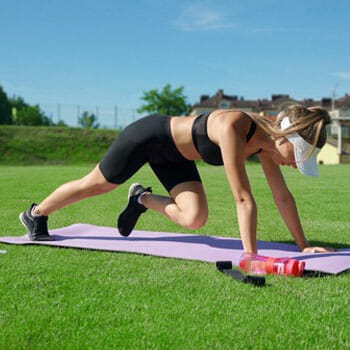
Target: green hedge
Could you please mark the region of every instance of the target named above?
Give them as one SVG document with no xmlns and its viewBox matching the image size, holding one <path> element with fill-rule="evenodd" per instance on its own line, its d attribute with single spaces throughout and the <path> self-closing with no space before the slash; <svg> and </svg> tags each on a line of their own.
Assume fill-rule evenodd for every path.
<svg viewBox="0 0 350 350">
<path fill-rule="evenodd" d="M 40 127 L 18 126 L 6 126 L 0 125 L 0 164 L 15 165 L 19 164 L 23 165 L 42 164 L 86 164 L 97 163 L 101 158 L 109 146 L 117 136 L 118 131 L 114 130 L 101 130 L 61 127 Z"/>
</svg>

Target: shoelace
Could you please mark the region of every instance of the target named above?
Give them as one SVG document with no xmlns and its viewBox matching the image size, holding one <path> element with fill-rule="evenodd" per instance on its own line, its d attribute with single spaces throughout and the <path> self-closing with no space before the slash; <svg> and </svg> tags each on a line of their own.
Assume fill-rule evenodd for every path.
<svg viewBox="0 0 350 350">
<path fill-rule="evenodd" d="M 149 187 L 145 188 L 145 189 L 143 193 L 150 192 L 148 193 L 152 193 L 152 187 Z"/>
</svg>

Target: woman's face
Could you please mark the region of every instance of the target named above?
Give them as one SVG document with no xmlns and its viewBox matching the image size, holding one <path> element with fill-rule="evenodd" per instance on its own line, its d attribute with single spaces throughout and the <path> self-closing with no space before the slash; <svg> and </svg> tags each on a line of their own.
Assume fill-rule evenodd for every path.
<svg viewBox="0 0 350 350">
<path fill-rule="evenodd" d="M 272 158 L 275 164 L 280 165 L 290 166 L 294 168 L 297 168 L 294 156 L 294 150 L 293 145 L 289 142 L 287 138 L 283 137 L 281 137 L 275 140 L 275 149 L 273 153 Z"/>
</svg>

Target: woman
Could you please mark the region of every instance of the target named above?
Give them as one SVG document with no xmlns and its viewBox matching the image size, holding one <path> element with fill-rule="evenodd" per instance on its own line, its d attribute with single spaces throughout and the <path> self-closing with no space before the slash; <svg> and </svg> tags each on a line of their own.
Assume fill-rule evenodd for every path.
<svg viewBox="0 0 350 350">
<path fill-rule="evenodd" d="M 143 118 L 128 126 L 110 147 L 102 160 L 91 173 L 80 179 L 62 185 L 38 205 L 33 204 L 28 210 L 20 215 L 20 220 L 27 229 L 32 240 L 53 240 L 47 230 L 47 216 L 58 209 L 83 199 L 108 192 L 116 188 L 128 179 L 147 161 L 171 196 L 167 197 L 152 194 L 151 189 L 135 184 L 130 187 L 127 205 L 118 218 L 118 228 L 121 235 L 128 236 L 134 227 L 139 216 L 148 209 L 161 213 L 174 222 L 191 229 L 198 229 L 204 225 L 208 216 L 207 199 L 194 160 L 202 159 L 209 164 L 224 166 L 226 174 L 237 208 L 238 220 L 244 251 L 250 253 L 257 253 L 257 208 L 251 190 L 244 163 L 250 155 L 257 154 L 270 187 L 276 204 L 285 223 L 295 240 L 300 250 L 304 252 L 324 252 L 329 250 L 321 247 L 310 247 L 305 237 L 294 200 L 286 185 L 279 167 L 280 165 L 293 166 L 306 175 L 317 176 L 316 156 L 320 149 L 326 142 L 326 125 L 331 121 L 327 111 L 320 107 L 307 108 L 300 106 L 292 106 L 285 112 L 281 112 L 274 121 L 256 114 L 250 114 L 235 110 L 216 110 L 209 114 L 185 117 L 173 117 L 154 115 Z"/>
</svg>

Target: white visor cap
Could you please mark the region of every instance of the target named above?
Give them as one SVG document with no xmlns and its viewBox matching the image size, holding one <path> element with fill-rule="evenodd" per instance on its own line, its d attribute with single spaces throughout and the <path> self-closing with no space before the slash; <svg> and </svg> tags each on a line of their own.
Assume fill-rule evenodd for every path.
<svg viewBox="0 0 350 350">
<path fill-rule="evenodd" d="M 316 147 L 315 148 L 312 154 L 311 154 L 313 146 L 306 141 L 297 133 L 292 133 L 294 134 L 286 135 L 286 137 L 293 146 L 294 150 L 294 155 L 297 167 L 300 172 L 305 175 L 309 176 L 318 177 L 317 155 L 321 149 Z M 282 119 L 281 124 L 281 130 L 287 129 L 291 124 L 288 115 Z"/>
</svg>

